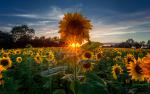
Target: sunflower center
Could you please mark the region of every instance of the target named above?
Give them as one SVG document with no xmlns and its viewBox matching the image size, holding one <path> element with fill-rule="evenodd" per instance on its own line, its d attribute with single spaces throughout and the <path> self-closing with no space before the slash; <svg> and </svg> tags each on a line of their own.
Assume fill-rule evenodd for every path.
<svg viewBox="0 0 150 94">
<path fill-rule="evenodd" d="M 138 65 L 135 66 L 135 71 L 139 74 L 143 73 L 142 72 L 142 68 Z"/>
<path fill-rule="evenodd" d="M 115 68 L 115 70 L 114 70 L 116 74 L 119 74 L 120 73 L 120 69 L 119 68 Z"/>
<path fill-rule="evenodd" d="M 71 20 L 69 23 L 70 28 L 75 29 L 79 29 L 79 30 L 83 28 L 83 27 L 82 23 L 78 20 Z"/>
<path fill-rule="evenodd" d="M 9 62 L 7 61 L 9 60 L 2 60 L 1 63 L 1 65 L 6 66 L 7 66 Z"/>
<path fill-rule="evenodd" d="M 89 53 L 85 53 L 85 57 L 87 58 L 91 58 L 91 54 Z"/>
</svg>

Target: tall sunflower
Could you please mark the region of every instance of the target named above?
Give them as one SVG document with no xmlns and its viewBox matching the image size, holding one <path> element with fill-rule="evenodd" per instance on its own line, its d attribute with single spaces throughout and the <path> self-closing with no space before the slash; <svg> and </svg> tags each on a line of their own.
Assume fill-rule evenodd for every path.
<svg viewBox="0 0 150 94">
<path fill-rule="evenodd" d="M 132 78 L 132 80 L 139 81 L 144 81 L 144 76 L 142 66 L 142 59 L 138 58 L 138 60 L 133 62 L 128 65 L 130 66 L 127 66 L 127 67 L 129 74 Z"/>
<path fill-rule="evenodd" d="M 81 44 L 84 40 L 90 41 L 89 40 L 89 30 L 93 29 L 92 28 L 92 26 L 90 20 L 89 20 L 85 17 L 80 14 L 80 13 L 67 13 L 66 15 L 65 13 L 63 19 L 58 23 L 60 24 L 59 27 L 60 28 L 59 32 L 62 40 L 65 40 L 67 42 L 71 42 L 69 41 L 73 42 L 77 42 Z"/>
</svg>

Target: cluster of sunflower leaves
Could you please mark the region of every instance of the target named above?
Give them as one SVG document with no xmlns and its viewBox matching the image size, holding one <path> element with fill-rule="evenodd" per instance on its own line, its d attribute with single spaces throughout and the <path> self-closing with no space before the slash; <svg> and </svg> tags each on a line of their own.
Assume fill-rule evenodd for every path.
<svg viewBox="0 0 150 94">
<path fill-rule="evenodd" d="M 117 51 L 116 52 L 113 48 L 111 49 L 100 49 L 103 53 L 101 56 L 100 60 L 95 64 L 93 69 L 89 71 L 83 72 L 81 76 L 80 75 L 80 74 L 77 75 L 77 79 L 72 79 L 70 80 L 65 78 L 65 77 L 69 76 L 69 78 L 73 76 L 72 71 L 68 66 L 67 62 L 72 63 L 72 60 L 68 59 L 69 58 L 62 60 L 63 57 L 64 59 L 64 53 L 60 53 L 62 52 L 56 48 L 37 48 L 35 49 L 19 49 L 22 53 L 17 54 L 13 54 L 9 56 L 11 59 L 13 64 L 12 64 L 11 68 L 8 68 L 7 71 L 3 71 L 2 74 L 3 76 L 1 80 L 5 81 L 4 82 L 0 87 L 0 94 L 100 94 L 150 94 L 150 88 L 149 83 L 145 82 L 137 81 L 132 80 L 128 73 L 127 72 L 120 75 L 117 75 L 117 79 L 114 79 L 112 73 L 112 66 L 116 64 L 116 63 L 121 65 L 123 63 L 122 61 L 118 62 L 115 62 L 114 59 L 118 55 L 118 51 L 121 52 L 121 56 L 123 57 L 127 55 L 127 51 L 129 51 L 129 49 L 117 49 Z M 55 65 L 53 61 L 52 61 L 47 62 L 44 55 L 51 50 L 54 52 L 55 59 L 54 61 L 58 63 Z M 138 52 L 135 50 L 130 50 L 132 54 L 137 55 L 134 57 L 142 57 L 146 55 L 150 50 L 142 50 L 142 52 Z M 36 53 L 40 53 L 40 56 L 43 57 L 42 63 L 38 63 L 33 59 L 36 57 Z M 22 62 L 20 63 L 16 62 L 16 57 L 22 57 Z M 24 52 L 28 52 L 31 54 L 26 54 L 22 52 Z M 86 61 L 83 60 L 79 61 L 83 63 Z M 95 62 L 96 61 L 92 61 L 88 61 L 85 62 Z M 0 53 L 0 57 L 2 57 L 2 53 Z M 30 51 L 32 51 L 32 55 L 31 53 Z"/>
</svg>

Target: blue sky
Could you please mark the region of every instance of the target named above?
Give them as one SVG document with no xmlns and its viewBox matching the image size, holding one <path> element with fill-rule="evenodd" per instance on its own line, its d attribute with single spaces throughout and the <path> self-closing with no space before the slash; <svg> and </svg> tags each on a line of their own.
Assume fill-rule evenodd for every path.
<svg viewBox="0 0 150 94">
<path fill-rule="evenodd" d="M 62 18 L 64 13 L 71 12 L 79 12 L 92 21 L 93 27 L 90 34 L 91 36 L 91 40 L 95 41 L 104 42 L 120 42 L 124 41 L 129 38 L 132 38 L 138 41 L 143 41 L 141 40 L 147 41 L 150 37 L 150 0 L 0 0 L 0 30 L 6 31 L 6 32 L 10 31 L 12 27 L 17 25 L 26 24 L 35 29 L 37 37 L 38 36 L 44 36 L 48 37 L 59 36 L 58 31 L 59 30 L 58 25 L 59 22 Z"/>
</svg>

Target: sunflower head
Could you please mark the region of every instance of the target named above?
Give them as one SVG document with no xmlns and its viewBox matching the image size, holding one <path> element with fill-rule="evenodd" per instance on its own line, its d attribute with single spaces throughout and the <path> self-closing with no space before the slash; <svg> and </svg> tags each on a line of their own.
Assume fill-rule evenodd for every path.
<svg viewBox="0 0 150 94">
<path fill-rule="evenodd" d="M 85 72 L 90 71 L 94 68 L 93 63 L 89 62 L 84 62 L 82 65 L 83 71 Z"/>
<path fill-rule="evenodd" d="M 22 61 L 22 57 L 17 57 L 16 60 L 17 63 L 21 63 Z"/>
<path fill-rule="evenodd" d="M 72 41 L 71 40 L 75 41 L 79 43 L 81 43 L 85 40 L 89 40 L 89 31 L 92 27 L 91 22 L 90 24 L 90 20 L 87 19 L 79 13 L 68 13 L 66 14 L 65 14 L 62 20 L 61 20 L 59 24 L 60 24 L 59 27 L 60 28 L 59 32 L 61 35 L 61 39 L 66 40 Z"/>
<path fill-rule="evenodd" d="M 131 54 L 127 54 L 127 55 L 124 59 L 125 64 L 128 64 L 135 61 L 135 59 L 133 55 Z"/>
<path fill-rule="evenodd" d="M 84 60 L 94 59 L 93 58 L 93 52 L 89 51 L 85 51 L 84 53 L 83 51 L 82 58 Z"/>
<path fill-rule="evenodd" d="M 4 57 L 0 59 L 0 65 L 1 65 L 6 69 L 11 67 L 12 66 L 12 62 L 10 58 L 6 58 Z"/>
<path fill-rule="evenodd" d="M 131 63 L 127 66 L 127 67 L 129 74 L 132 78 L 132 80 L 139 81 L 144 81 L 144 77 L 142 65 L 142 59 L 138 58 L 138 60 Z"/>
<path fill-rule="evenodd" d="M 21 54 L 21 50 L 17 50 L 16 49 L 15 54 Z"/>
<path fill-rule="evenodd" d="M 143 73 L 148 82 L 150 82 L 150 57 L 148 56 L 146 57 L 145 58 L 144 56 L 142 65 L 143 69 Z"/>
<path fill-rule="evenodd" d="M 46 56 L 47 61 L 51 61 L 54 60 L 54 53 L 50 51 L 50 52 L 47 53 L 47 58 Z"/>
<path fill-rule="evenodd" d="M 103 53 L 99 52 L 98 53 L 97 52 L 95 56 L 96 60 L 100 60 L 102 58 L 102 54 Z"/>
<path fill-rule="evenodd" d="M 117 76 L 123 72 L 123 69 L 120 67 L 122 66 L 120 66 L 117 64 L 113 66 L 112 69 L 113 78 L 116 79 L 119 77 Z"/>
<path fill-rule="evenodd" d="M 120 56 L 116 56 L 113 60 L 117 62 L 122 61 L 122 57 Z"/>
<path fill-rule="evenodd" d="M 34 58 L 35 62 L 38 64 L 40 64 L 42 61 L 42 59 L 40 55 L 38 53 Z"/>
<path fill-rule="evenodd" d="M 2 57 L 8 58 L 6 57 L 9 57 L 9 53 L 4 53 L 3 52 Z"/>
</svg>

